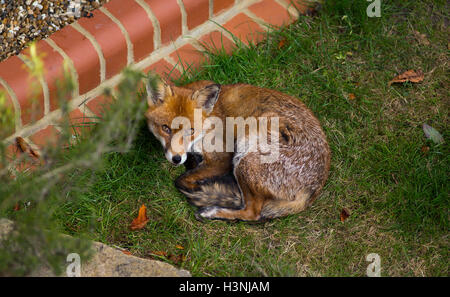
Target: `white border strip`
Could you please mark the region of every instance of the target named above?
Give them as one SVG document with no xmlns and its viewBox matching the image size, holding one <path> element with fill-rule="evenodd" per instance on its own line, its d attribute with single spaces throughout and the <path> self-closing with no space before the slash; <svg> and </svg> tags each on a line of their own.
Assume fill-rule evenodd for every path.
<svg viewBox="0 0 450 297">
<path fill-rule="evenodd" d="M 182 24 L 182 35 L 186 35 L 188 33 L 189 29 L 187 23 L 187 13 L 184 4 L 182 0 L 177 0 L 177 3 L 179 7 L 181 12 Z"/>
<path fill-rule="evenodd" d="M 195 41 L 201 37 L 214 31 L 225 31 L 216 24 L 222 25 L 240 13 L 243 13 L 243 9 L 261 1 L 259 0 L 238 1 L 234 6 L 208 21 L 189 32 L 189 36 L 180 36 L 173 42 L 161 48 L 156 49 L 147 57 L 130 67 L 141 70 L 150 66 L 161 59 L 171 62 L 168 58 L 170 54 L 188 43 L 195 46 Z M 95 88 L 73 99 L 69 103 L 69 110 L 75 109 L 84 103 L 87 103 L 86 98 L 91 98 L 93 99 L 102 94 L 105 87 L 112 88 L 120 82 L 123 75 L 120 73 L 104 81 Z M 18 136 L 26 137 L 35 133 L 48 125 L 56 125 L 58 120 L 62 115 L 60 110 L 55 110 L 39 120 L 32 125 L 26 127 L 4 140 L 9 142 Z M 158 30 L 155 30 L 155 41 L 156 39 L 156 32 L 160 29 L 158 24 Z M 139 4 L 143 0 L 134 0 Z M 68 55 L 62 54 L 65 58 Z M 226 33 L 227 37 L 230 34 Z M 189 41 L 192 39 L 193 43 Z"/>
</svg>

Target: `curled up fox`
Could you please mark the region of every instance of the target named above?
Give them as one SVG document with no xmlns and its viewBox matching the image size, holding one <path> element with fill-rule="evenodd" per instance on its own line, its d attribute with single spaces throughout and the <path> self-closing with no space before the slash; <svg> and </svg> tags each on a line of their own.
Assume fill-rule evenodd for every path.
<svg viewBox="0 0 450 297">
<path fill-rule="evenodd" d="M 313 114 L 299 99 L 277 91 L 244 84 L 220 85 L 210 81 L 198 81 L 183 87 L 170 86 L 157 76 L 151 76 L 147 81 L 148 110 L 145 115 L 150 130 L 162 144 L 167 160 L 176 165 L 185 164 L 186 172 L 176 179 L 175 186 L 187 197 L 189 202 L 199 208 L 195 216 L 199 219 L 210 219 L 256 221 L 271 219 L 297 213 L 307 208 L 317 198 L 327 179 L 330 165 L 330 152 L 326 137 L 317 118 Z"/>
</svg>

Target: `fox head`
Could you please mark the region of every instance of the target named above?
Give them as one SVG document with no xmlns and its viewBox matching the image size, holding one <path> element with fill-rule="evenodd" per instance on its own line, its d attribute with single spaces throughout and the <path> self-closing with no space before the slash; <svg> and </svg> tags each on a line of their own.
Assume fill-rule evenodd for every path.
<svg viewBox="0 0 450 297">
<path fill-rule="evenodd" d="M 217 84 L 212 84 L 198 90 L 194 90 L 183 88 L 170 86 L 162 79 L 157 76 L 148 78 L 146 85 L 148 109 L 145 115 L 149 129 L 162 144 L 167 160 L 176 165 L 182 165 L 187 159 L 187 153 L 193 151 L 194 144 L 204 136 L 201 126 L 194 122 L 194 115 L 196 112 L 201 114 L 200 120 L 203 121 L 207 115 L 211 113 L 215 104 L 218 99 L 221 87 Z"/>
</svg>

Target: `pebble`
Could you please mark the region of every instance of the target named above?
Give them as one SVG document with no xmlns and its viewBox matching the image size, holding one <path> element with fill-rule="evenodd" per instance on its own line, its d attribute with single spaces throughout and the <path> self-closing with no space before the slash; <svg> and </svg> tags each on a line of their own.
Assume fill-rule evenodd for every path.
<svg viewBox="0 0 450 297">
<path fill-rule="evenodd" d="M 12 1 L 6 0 L 0 0 L 0 61 L 4 60 L 10 56 L 18 54 L 22 50 L 27 47 L 29 42 L 46 38 L 51 34 L 82 17 L 92 17 L 91 11 L 110 1 L 111 0 L 72 0 L 68 1 L 60 0 L 16 0 Z"/>
</svg>

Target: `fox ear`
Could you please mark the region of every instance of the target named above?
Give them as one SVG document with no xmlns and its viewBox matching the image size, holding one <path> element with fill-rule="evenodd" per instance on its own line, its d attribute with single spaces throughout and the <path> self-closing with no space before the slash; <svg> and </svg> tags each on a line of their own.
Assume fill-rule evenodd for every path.
<svg viewBox="0 0 450 297">
<path fill-rule="evenodd" d="M 192 96 L 192 100 L 194 100 L 197 102 L 197 106 L 201 107 L 208 114 L 212 112 L 213 108 L 217 101 L 219 97 L 221 86 L 218 84 L 212 84 L 194 92 Z"/>
<path fill-rule="evenodd" d="M 158 105 L 164 102 L 165 97 L 168 96 L 173 96 L 173 91 L 171 87 L 161 78 L 157 75 L 152 75 L 150 74 L 146 83 L 147 99 L 148 105 L 151 106 Z"/>
</svg>

